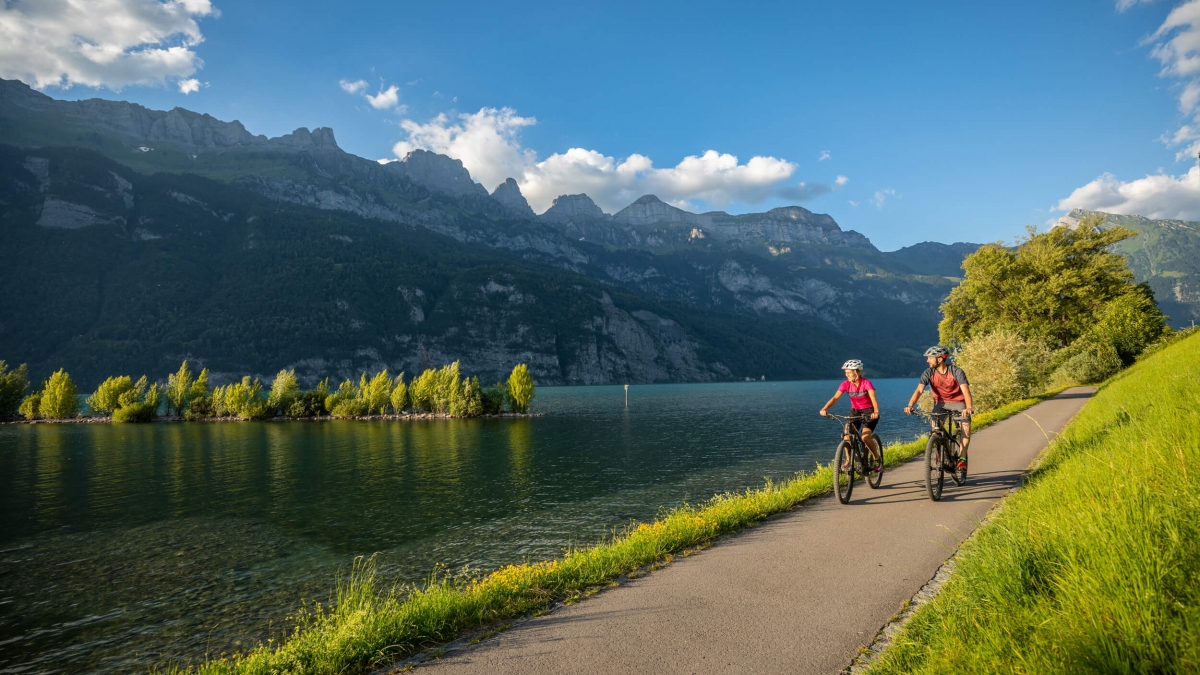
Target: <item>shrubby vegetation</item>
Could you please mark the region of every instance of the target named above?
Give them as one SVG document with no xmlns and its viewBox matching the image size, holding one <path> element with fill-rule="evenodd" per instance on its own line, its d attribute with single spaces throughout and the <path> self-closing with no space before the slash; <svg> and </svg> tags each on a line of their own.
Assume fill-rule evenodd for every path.
<svg viewBox="0 0 1200 675">
<path fill-rule="evenodd" d="M 10 370 L 5 362 L 0 359 L 0 419 L 11 417 L 17 414 L 29 385 L 27 364 L 23 364 L 14 370 Z"/>
<path fill-rule="evenodd" d="M 78 410 L 77 392 L 75 384 L 64 370 L 59 369 L 44 382 L 42 387 L 25 398 L 19 406 L 19 414 L 30 420 L 41 418 L 46 419 L 63 419 L 75 417 Z"/>
<path fill-rule="evenodd" d="M 192 420 L 228 418 L 259 420 L 280 416 L 298 418 L 325 416 L 347 418 L 415 412 L 464 417 L 501 413 L 506 403 L 511 412 L 526 413 L 536 388 L 525 364 L 516 365 L 507 381 L 483 389 L 477 377 L 462 377 L 457 361 L 437 369 L 428 369 L 409 383 L 402 372 L 393 379 L 385 369 L 372 376 L 362 372 L 357 382 L 348 379 L 331 391 L 328 378 L 310 390 L 302 390 L 294 370 L 280 370 L 267 389 L 259 379 L 246 376 L 240 381 L 209 389 L 207 368 L 195 376 L 185 360 L 176 373 L 169 375 L 165 388 L 143 376 L 135 382 L 130 376 L 108 377 L 85 401 L 92 414 L 111 415 L 113 422 L 146 422 L 155 419 L 165 404 L 166 414 Z M 75 386 L 65 371 L 58 371 L 38 390 L 26 397 L 27 370 L 24 365 L 12 371 L 0 360 L 0 418 L 19 413 L 28 419 L 61 419 L 75 416 L 77 410 Z"/>
<path fill-rule="evenodd" d="M 1135 283 L 1126 258 L 1112 251 L 1113 245 L 1136 234 L 1123 227 L 1101 228 L 1103 216 L 1084 219 L 1076 230 L 1060 227 L 1039 235 L 1032 231 L 1014 250 L 997 244 L 982 247 L 964 261 L 965 280 L 952 291 L 942 307 L 944 317 L 939 326 L 942 341 L 957 347 L 956 360 L 970 377 L 977 410 L 990 410 L 1048 387 L 1097 383 L 1109 378 L 1171 332 L 1147 285 Z"/>
</svg>

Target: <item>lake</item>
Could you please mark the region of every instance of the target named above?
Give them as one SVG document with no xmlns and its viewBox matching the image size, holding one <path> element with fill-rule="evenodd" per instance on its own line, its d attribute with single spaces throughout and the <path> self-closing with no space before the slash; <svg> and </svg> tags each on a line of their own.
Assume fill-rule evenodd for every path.
<svg viewBox="0 0 1200 675">
<path fill-rule="evenodd" d="M 832 381 L 631 386 L 629 410 L 620 386 L 540 388 L 532 409 L 545 417 L 471 420 L 184 423 L 141 425 L 5 425 L 0 434 L 0 673 L 143 672 L 166 661 L 195 663 L 281 636 L 302 600 L 326 601 L 337 574 L 357 556 L 377 553 L 383 579 L 411 583 L 428 577 L 437 564 L 486 572 L 503 564 L 557 557 L 569 546 L 593 544 L 632 520 L 651 521 L 665 509 L 794 475 L 831 459 L 839 428 L 814 414 L 838 386 Z M 910 440 L 922 430 L 919 421 L 900 412 L 916 380 L 875 380 L 883 412 L 878 431 L 885 441 Z"/>
</svg>

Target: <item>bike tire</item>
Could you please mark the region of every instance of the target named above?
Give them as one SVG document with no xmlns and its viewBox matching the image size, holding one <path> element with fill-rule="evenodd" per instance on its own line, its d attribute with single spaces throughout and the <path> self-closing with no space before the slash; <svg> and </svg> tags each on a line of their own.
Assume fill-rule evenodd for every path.
<svg viewBox="0 0 1200 675">
<path fill-rule="evenodd" d="M 853 461 L 846 462 L 847 457 L 851 450 L 849 444 L 844 441 L 839 444 L 835 453 L 833 468 L 833 486 L 839 500 L 843 504 L 847 504 L 850 500 L 853 488 L 854 474 Z M 843 468 L 844 463 L 849 464 L 848 468 Z"/>
<path fill-rule="evenodd" d="M 951 473 L 951 477 L 957 486 L 961 486 L 965 484 L 967 476 L 967 471 L 966 467 L 960 470 L 956 466 L 955 470 Z M 952 452 L 955 458 L 961 457 L 961 445 L 959 439 L 953 440 Z"/>
<path fill-rule="evenodd" d="M 867 484 L 872 489 L 877 489 L 881 486 L 884 469 L 882 455 L 882 443 L 879 442 L 881 456 L 879 462 L 879 471 L 868 473 Z M 868 447 L 864 450 L 867 453 L 868 461 L 873 463 L 874 460 Z"/>
<path fill-rule="evenodd" d="M 944 475 L 942 467 L 943 459 L 943 452 L 941 444 L 937 437 L 932 437 L 928 440 L 925 456 L 925 478 L 928 496 L 933 501 L 939 501 L 942 495 L 944 483 Z"/>
</svg>

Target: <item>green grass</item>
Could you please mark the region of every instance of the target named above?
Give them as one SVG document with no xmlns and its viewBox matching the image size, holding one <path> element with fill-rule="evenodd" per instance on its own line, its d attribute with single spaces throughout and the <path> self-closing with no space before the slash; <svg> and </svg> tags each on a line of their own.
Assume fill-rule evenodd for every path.
<svg viewBox="0 0 1200 675">
<path fill-rule="evenodd" d="M 671 561 L 675 556 L 711 542 L 716 537 L 741 529 L 831 490 L 832 477 L 828 465 L 785 481 L 742 492 L 717 495 L 704 504 L 679 506 L 654 523 L 635 524 L 601 545 L 570 551 L 561 559 L 508 566 L 478 579 L 438 574 L 422 587 L 384 589 L 377 583 L 371 561 L 359 561 L 338 585 L 334 601 L 325 607 L 312 606 L 298 614 L 296 631 L 280 643 L 261 645 L 251 653 L 209 662 L 198 669 L 202 673 L 270 673 L 325 674 L 361 672 L 454 639 L 462 634 L 543 610 L 556 601 L 571 602 L 612 584 L 621 575 L 641 573 Z M 1053 394 L 1043 394 L 976 417 L 976 430 L 1025 409 Z M 885 448 L 885 458 L 890 467 L 925 451 L 924 439 Z M 837 434 L 831 433 L 831 447 Z"/>
<path fill-rule="evenodd" d="M 1027 485 L 1007 501 L 1003 510 L 963 548 L 956 570 L 937 598 L 917 611 L 869 672 L 873 675 L 896 673 L 1179 673 L 1200 671 L 1200 428 L 1200 336 L 1191 336 L 1154 354 L 1111 379 L 1046 453 Z"/>
</svg>

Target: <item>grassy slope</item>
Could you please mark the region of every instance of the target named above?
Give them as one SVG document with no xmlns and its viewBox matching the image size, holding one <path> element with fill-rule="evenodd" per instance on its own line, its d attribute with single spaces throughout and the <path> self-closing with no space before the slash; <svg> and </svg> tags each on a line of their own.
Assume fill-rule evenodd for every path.
<svg viewBox="0 0 1200 675">
<path fill-rule="evenodd" d="M 828 465 L 785 482 L 734 494 L 719 495 L 701 505 L 679 507 L 654 523 L 636 525 L 607 543 L 571 552 L 561 559 L 506 567 L 486 576 L 470 580 L 439 579 L 420 589 L 378 590 L 369 563 L 358 566 L 339 587 L 333 608 L 300 614 L 296 633 L 279 645 L 261 646 L 249 655 L 210 662 L 200 669 L 202 673 L 272 673 L 317 674 L 354 673 L 397 660 L 426 647 L 451 640 L 464 633 L 548 607 L 553 601 L 572 601 L 610 584 L 621 575 L 670 560 L 674 556 L 707 543 L 718 536 L 744 528 L 830 490 L 832 479 Z M 1012 415 L 1052 395 L 1048 394 L 1018 402 L 976 417 L 976 430 Z M 885 457 L 890 467 L 925 451 L 923 439 L 886 448 Z"/>
<path fill-rule="evenodd" d="M 1007 501 L 1003 510 L 965 547 L 954 576 L 934 601 L 919 610 L 870 672 L 874 675 L 889 673 L 1074 673 L 1197 672 L 1200 668 L 1200 418 L 1200 336 L 1193 336 L 1157 353 L 1114 378 L 1086 407 L 1048 452 L 1027 486 Z"/>
</svg>

